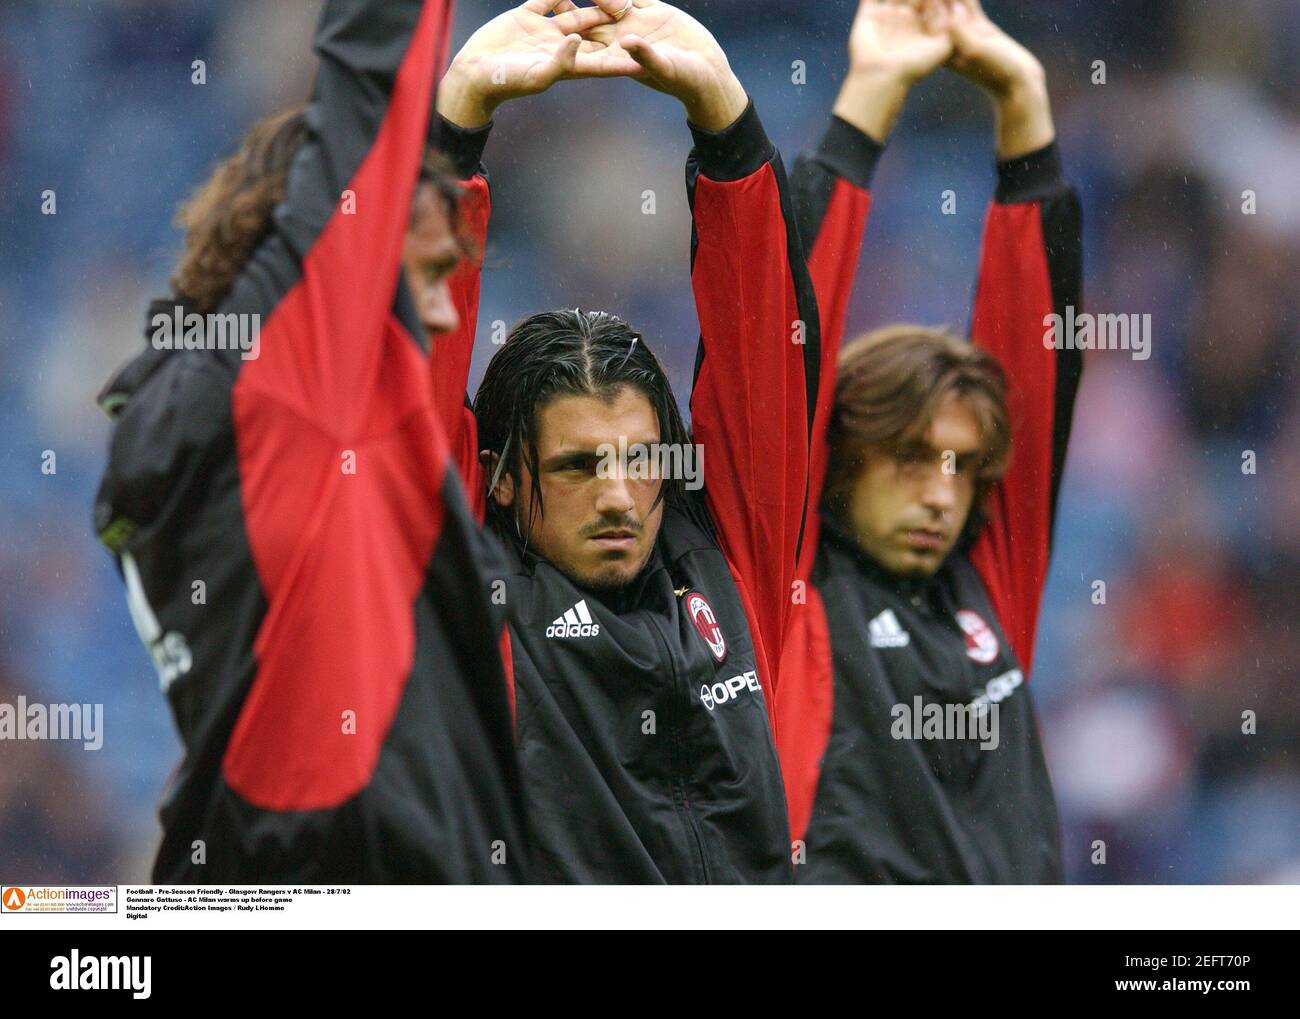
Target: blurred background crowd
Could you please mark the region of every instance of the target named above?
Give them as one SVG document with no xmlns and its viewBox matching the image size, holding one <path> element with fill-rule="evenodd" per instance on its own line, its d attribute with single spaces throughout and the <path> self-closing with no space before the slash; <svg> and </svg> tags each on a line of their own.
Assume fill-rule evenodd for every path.
<svg viewBox="0 0 1300 1019">
<path fill-rule="evenodd" d="M 985 0 L 986 9 L 1047 65 L 1064 164 L 1084 199 L 1087 311 L 1152 315 L 1152 358 L 1139 362 L 1120 350 L 1088 353 L 1032 680 L 1060 805 L 1071 882 L 1300 882 L 1300 404 L 1295 393 L 1300 306 L 1300 6 L 1283 0 L 1037 0 Z M 119 577 L 91 531 L 90 504 L 104 462 L 107 425 L 92 398 L 109 373 L 142 345 L 146 300 L 163 294 L 178 248 L 174 208 L 257 117 L 306 96 L 315 66 L 308 45 L 319 0 L 4 0 L 0 17 L 0 702 L 103 702 L 106 740 L 98 752 L 70 743 L 0 741 L 0 881 L 129 883 L 145 880 L 158 832 L 155 808 L 180 749 L 153 669 L 131 626 Z M 601 307 L 618 312 L 648 336 L 685 401 L 697 335 L 688 277 L 689 222 L 682 175 L 690 140 L 678 105 L 629 81 L 561 83 L 544 96 L 503 106 L 485 157 L 495 185 L 474 384 L 491 352 L 490 329 L 547 306 Z M 984 209 L 993 189 L 992 115 L 979 92 L 943 71 L 916 89 L 881 165 L 850 320 L 850 334 L 896 319 L 966 328 Z M 788 164 L 821 135 L 846 61 L 845 43 L 856 0 L 682 0 L 718 36 Z M 459 0 L 454 45 L 507 5 L 501 0 Z M 956 192 L 956 215 L 940 215 L 942 192 Z M 191 84 L 193 60 L 205 61 L 207 84 Z M 57 214 L 41 214 L 44 191 L 56 192 Z M 656 192 L 656 214 L 642 214 L 644 190 Z M 41 472 L 46 449 L 57 455 L 55 473 Z"/>
</svg>

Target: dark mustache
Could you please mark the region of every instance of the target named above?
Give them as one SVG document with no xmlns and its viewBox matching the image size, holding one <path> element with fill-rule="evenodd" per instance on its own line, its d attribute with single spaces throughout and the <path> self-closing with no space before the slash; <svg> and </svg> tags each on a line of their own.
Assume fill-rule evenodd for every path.
<svg viewBox="0 0 1300 1019">
<path fill-rule="evenodd" d="M 582 536 L 586 538 L 594 537 L 602 533 L 612 530 L 626 530 L 637 536 L 643 531 L 643 525 L 631 517 L 623 517 L 616 520 L 607 520 L 583 527 Z"/>
</svg>

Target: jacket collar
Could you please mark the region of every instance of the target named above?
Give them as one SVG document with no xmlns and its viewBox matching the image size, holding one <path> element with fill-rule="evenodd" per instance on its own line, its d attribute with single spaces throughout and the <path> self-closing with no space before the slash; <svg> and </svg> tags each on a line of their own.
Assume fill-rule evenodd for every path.
<svg viewBox="0 0 1300 1019">
<path fill-rule="evenodd" d="M 116 420 L 132 395 L 140 389 L 173 352 L 155 347 L 151 341 L 153 333 L 153 321 L 156 315 L 171 315 L 178 303 L 188 312 L 189 308 L 185 302 L 174 296 L 151 301 L 146 314 L 144 333 L 146 341 L 145 349 L 130 360 L 113 374 L 100 390 L 96 399 L 97 404 L 110 419 Z"/>
<path fill-rule="evenodd" d="M 623 587 L 613 591 L 605 590 L 597 591 L 586 587 L 571 578 L 570 582 L 587 597 L 593 599 L 616 614 L 623 614 L 641 606 L 648 586 L 656 574 L 665 567 L 666 561 L 661 549 L 664 531 L 662 526 L 646 563 L 636 577 Z M 546 563 L 550 565 L 549 561 L 531 548 L 526 548 L 510 518 L 490 503 L 488 516 L 498 537 L 514 551 L 526 573 L 531 576 L 539 564 Z"/>
</svg>

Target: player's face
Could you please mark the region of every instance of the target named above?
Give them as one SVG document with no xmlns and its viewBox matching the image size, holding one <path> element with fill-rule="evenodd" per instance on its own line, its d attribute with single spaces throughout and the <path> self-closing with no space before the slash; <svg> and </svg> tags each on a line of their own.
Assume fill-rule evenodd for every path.
<svg viewBox="0 0 1300 1019">
<path fill-rule="evenodd" d="M 459 318 L 447 281 L 462 259 L 462 248 L 454 233 L 446 204 L 432 186 L 425 184 L 418 187 L 414 198 L 412 220 L 406 234 L 403 251 L 403 272 L 423 326 L 432 339 L 458 328 Z"/>
<path fill-rule="evenodd" d="M 868 456 L 854 486 L 849 507 L 849 523 L 863 549 L 892 573 L 909 576 L 928 576 L 936 571 L 957 540 L 971 510 L 976 486 L 976 470 L 983 446 L 977 418 L 968 405 L 954 394 L 940 402 L 924 440 L 913 446 Z"/>
<path fill-rule="evenodd" d="M 593 396 L 568 395 L 549 400 L 537 413 L 537 450 L 542 504 L 534 514 L 531 474 L 525 461 L 522 482 L 518 487 L 504 473 L 496 491 L 497 503 L 512 510 L 531 548 L 580 585 L 596 590 L 615 589 L 634 579 L 650 556 L 662 518 L 662 504 L 654 505 L 663 481 L 627 478 L 628 470 L 601 457 L 604 444 L 617 450 L 622 436 L 627 446 L 659 442 L 660 432 L 653 406 L 642 392 L 624 385 L 609 402 Z"/>
</svg>

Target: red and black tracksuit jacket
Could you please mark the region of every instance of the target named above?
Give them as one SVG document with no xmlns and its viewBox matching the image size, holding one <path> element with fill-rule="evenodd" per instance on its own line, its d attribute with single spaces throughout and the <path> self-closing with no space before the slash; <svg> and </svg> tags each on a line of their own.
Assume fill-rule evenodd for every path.
<svg viewBox="0 0 1300 1019">
<path fill-rule="evenodd" d="M 786 628 L 808 488 L 810 418 L 818 387 L 818 325 L 811 285 L 796 234 L 783 166 L 751 105 L 733 126 L 715 133 L 696 130 L 686 173 L 694 221 L 691 270 L 701 332 L 691 404 L 694 439 L 704 448 L 704 489 L 665 509 L 658 543 L 644 572 L 615 598 L 584 590 L 544 560 L 522 549 L 512 526 L 499 531 L 510 561 L 504 574 L 522 775 L 538 881 L 604 883 L 789 882 L 792 876 L 786 807 L 768 711 Z M 464 391 L 472 344 L 479 282 L 472 266 L 457 281 L 463 332 L 458 343 L 439 343 L 441 408 Z M 466 182 L 469 224 L 485 238 L 491 192 L 479 161 L 487 131 L 465 132 L 443 125 Z M 445 421 L 472 491 L 484 493 L 473 416 L 464 410 Z"/>
<path fill-rule="evenodd" d="M 133 617 L 155 660 L 184 744 L 184 757 L 161 807 L 164 836 L 152 875 L 157 882 L 508 882 L 524 875 L 526 844 L 505 677 L 495 648 L 501 625 L 487 595 L 487 550 L 465 498 L 441 422 L 424 334 L 399 274 L 400 254 L 448 37 L 451 4 L 445 0 L 327 0 L 314 41 L 321 65 L 307 115 L 310 135 L 296 158 L 272 225 L 219 311 L 261 316 L 260 356 L 244 360 L 238 351 L 148 349 L 110 381 L 100 398 L 117 422 L 95 509 L 97 531 L 121 562 Z"/>
<path fill-rule="evenodd" d="M 1057 813 L 1026 681 L 1030 669 L 1039 601 L 1047 570 L 1054 510 L 1081 366 L 1081 353 L 1045 346 L 1046 316 L 1081 303 L 1080 209 L 1075 193 L 1063 182 L 1055 144 L 1023 158 L 999 163 L 997 193 L 987 215 L 971 333 L 974 342 L 994 353 L 1008 374 L 1013 447 L 1009 470 L 991 494 L 982 527 L 971 527 L 936 575 L 922 581 L 901 579 L 884 570 L 832 519 L 810 515 L 806 533 L 820 536 L 801 562 L 801 576 L 811 580 L 804 604 L 796 606 L 777 689 L 777 733 L 796 848 L 796 880 L 810 882 L 1035 883 L 1061 880 Z M 836 359 L 869 203 L 867 188 L 881 147 L 836 117 L 815 155 L 799 160 L 792 175 L 801 232 L 811 246 L 809 262 L 822 312 L 822 358 Z M 980 740 L 894 738 L 919 730 L 894 724 L 929 705 L 998 705 L 999 739 L 996 749 L 981 749 Z M 814 481 L 819 487 L 825 473 L 825 434 L 832 394 L 824 389 L 819 398 L 814 436 Z"/>
</svg>

